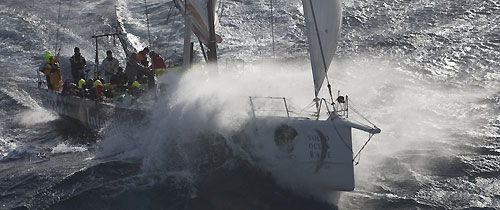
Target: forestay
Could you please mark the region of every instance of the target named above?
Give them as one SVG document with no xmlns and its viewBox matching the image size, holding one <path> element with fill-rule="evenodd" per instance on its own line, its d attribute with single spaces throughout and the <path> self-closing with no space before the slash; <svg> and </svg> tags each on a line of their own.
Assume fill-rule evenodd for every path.
<svg viewBox="0 0 500 210">
<path fill-rule="evenodd" d="M 213 6 L 212 11 L 214 11 L 214 22 L 215 28 L 218 28 L 218 17 L 215 11 L 219 2 L 216 0 L 176 0 L 177 5 L 182 12 L 186 11 L 188 15 L 192 18 L 193 31 L 197 36 L 204 44 L 208 44 L 209 37 L 208 10 L 207 5 L 208 7 L 208 1 L 212 1 Z M 216 40 L 219 44 L 223 39 L 216 33 Z"/>
<path fill-rule="evenodd" d="M 331 62 L 334 56 L 339 38 L 341 28 L 342 12 L 342 6 L 340 0 L 302 0 L 308 35 L 310 57 L 311 61 L 315 92 L 315 96 L 317 97 L 322 85 Z"/>
</svg>

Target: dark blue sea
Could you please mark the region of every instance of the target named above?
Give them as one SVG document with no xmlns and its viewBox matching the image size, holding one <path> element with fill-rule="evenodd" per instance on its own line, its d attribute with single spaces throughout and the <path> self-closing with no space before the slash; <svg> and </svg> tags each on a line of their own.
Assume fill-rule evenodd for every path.
<svg viewBox="0 0 500 210">
<path fill-rule="evenodd" d="M 382 129 L 382 133 L 374 137 L 363 151 L 355 168 L 356 189 L 351 192 L 343 192 L 339 196 L 311 194 L 283 184 L 274 176 L 248 159 L 247 154 L 239 150 L 238 143 L 209 134 L 229 132 L 240 128 L 244 119 L 232 116 L 234 112 L 244 112 L 249 95 L 266 96 L 286 96 L 294 110 L 304 110 L 314 97 L 301 0 L 273 0 L 273 16 L 269 0 L 219 0 L 218 11 L 220 23 L 217 29 L 224 41 L 218 45 L 219 69 L 203 68 L 203 56 L 195 36 L 194 68 L 188 73 L 162 78 L 170 90 L 150 110 L 146 122 L 121 124 L 95 132 L 43 108 L 37 87 L 38 69 L 44 62 L 44 50 L 57 51 L 59 47 L 65 78 L 69 78 L 68 61 L 77 45 L 91 68 L 95 62 L 95 41 L 91 37 L 109 26 L 114 29 L 118 18 L 133 48 L 138 49 L 148 46 L 165 58 L 169 65 L 178 62 L 183 50 L 183 17 L 170 0 L 147 0 L 151 42 L 150 44 L 143 1 L 121 0 L 63 0 L 59 11 L 59 1 L 37 0 L 0 0 L 0 209 L 187 209 L 227 210 L 392 209 L 500 209 L 500 26 L 500 0 L 386 1 L 343 1 L 343 26 L 336 60 L 332 63 L 328 77 L 334 90 L 339 90 L 353 101 L 353 107 Z M 125 56 L 117 40 L 110 38 L 99 40 L 100 61 L 108 50 L 112 50 L 123 66 Z M 355 151 L 361 148 L 367 138 L 366 134 L 353 132 L 353 142 Z M 193 169 L 189 164 L 208 157 L 216 157 L 209 167 Z M 216 145 L 206 145 L 193 139 L 218 139 Z M 272 46 L 271 16 L 274 23 L 275 53 Z"/>
</svg>

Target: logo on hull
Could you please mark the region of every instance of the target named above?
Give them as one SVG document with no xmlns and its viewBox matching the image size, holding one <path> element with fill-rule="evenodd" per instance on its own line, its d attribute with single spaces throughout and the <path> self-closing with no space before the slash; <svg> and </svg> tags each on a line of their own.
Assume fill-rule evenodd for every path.
<svg viewBox="0 0 500 210">
<path fill-rule="evenodd" d="M 298 134 L 296 130 L 292 127 L 284 124 L 276 128 L 275 132 L 274 133 L 274 139 L 277 146 L 281 149 L 289 153 L 293 152 L 294 148 L 294 140 L 295 138 Z"/>
<path fill-rule="evenodd" d="M 321 150 L 320 159 L 319 159 L 314 173 L 316 174 L 322 167 L 324 163 L 324 161 L 326 157 L 328 148 L 327 143 L 327 139 L 323 133 L 320 130 L 316 129 L 315 130 L 316 132 L 320 138 L 321 142 Z"/>
<path fill-rule="evenodd" d="M 294 141 L 298 134 L 296 129 L 286 124 L 282 124 L 275 129 L 274 136 L 274 140 L 276 145 L 282 150 L 291 154 L 294 150 Z M 318 150 L 318 157 L 315 151 L 311 151 L 311 158 L 318 158 L 314 172 L 315 174 L 319 172 L 319 170 L 323 167 L 326 157 L 329 156 L 328 151 L 329 148 L 327 143 L 328 139 L 320 130 L 316 129 L 314 130 L 317 135 L 309 135 L 309 139 L 314 139 L 317 143 L 314 144 L 312 149 Z M 311 145 L 309 145 L 309 146 L 311 150 Z M 316 144 L 319 147 L 315 147 Z"/>
</svg>

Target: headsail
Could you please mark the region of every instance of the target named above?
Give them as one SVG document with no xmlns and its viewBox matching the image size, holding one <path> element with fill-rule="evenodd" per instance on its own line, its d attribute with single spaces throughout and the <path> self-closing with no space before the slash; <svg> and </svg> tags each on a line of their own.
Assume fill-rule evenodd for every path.
<svg viewBox="0 0 500 210">
<path fill-rule="evenodd" d="M 308 33 L 309 49 L 312 68 L 315 92 L 315 96 L 317 96 L 320 90 L 331 62 L 334 56 L 339 38 L 341 28 L 342 12 L 342 4 L 340 0 L 302 0 L 307 29 Z"/>
<path fill-rule="evenodd" d="M 218 17 L 215 11 L 216 7 L 217 9 L 218 1 L 216 0 L 174 0 L 177 6 L 181 12 L 187 11 L 187 13 L 192 20 L 192 26 L 193 31 L 200 40 L 202 42 L 206 45 L 208 45 L 210 35 L 209 34 L 208 11 L 207 4 L 208 6 L 208 1 L 212 1 L 213 6 L 212 10 L 216 14 L 214 15 L 215 19 L 214 22 L 216 29 L 218 26 Z M 222 38 L 216 33 L 216 40 L 218 43 L 222 42 Z"/>
</svg>

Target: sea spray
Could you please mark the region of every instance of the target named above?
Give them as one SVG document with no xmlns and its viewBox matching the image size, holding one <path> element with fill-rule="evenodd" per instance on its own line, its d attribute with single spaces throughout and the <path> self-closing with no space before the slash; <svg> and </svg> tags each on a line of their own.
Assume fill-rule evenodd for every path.
<svg viewBox="0 0 500 210">
<path fill-rule="evenodd" d="M 261 62 L 263 63 L 247 64 L 240 68 L 232 68 L 233 66 L 223 66 L 217 69 L 208 67 L 196 67 L 184 73 L 178 73 L 172 72 L 161 78 L 159 83 L 167 84 L 163 92 L 159 94 L 157 104 L 150 110 L 151 118 L 146 124 L 123 127 L 123 131 L 105 138 L 102 144 L 101 157 L 119 152 L 122 157 L 133 157 L 142 159 L 142 168 L 145 173 L 154 173 L 160 171 L 190 171 L 198 174 L 197 170 L 206 169 L 205 165 L 230 166 L 232 160 L 241 159 L 253 164 L 252 157 L 240 142 L 236 141 L 234 137 L 242 131 L 252 116 L 252 109 L 250 105 L 249 97 L 265 97 L 269 96 L 286 97 L 289 107 L 295 110 L 314 109 L 311 105 L 313 96 L 312 79 L 310 79 L 310 68 L 308 63 L 297 62 L 289 63 L 279 63 Z M 273 116 L 286 116 L 286 110 L 283 105 L 284 101 L 280 100 L 276 103 L 267 103 L 260 107 L 269 111 L 264 113 Z M 269 168 L 253 165 L 265 171 Z M 256 115 L 266 116 L 257 110 Z M 269 154 L 272 159 L 278 154 Z"/>
</svg>

